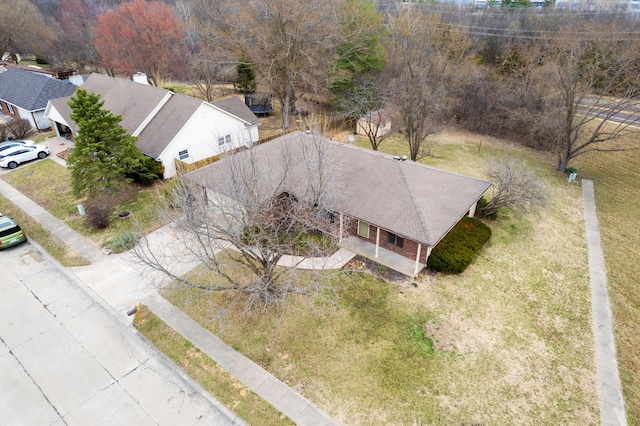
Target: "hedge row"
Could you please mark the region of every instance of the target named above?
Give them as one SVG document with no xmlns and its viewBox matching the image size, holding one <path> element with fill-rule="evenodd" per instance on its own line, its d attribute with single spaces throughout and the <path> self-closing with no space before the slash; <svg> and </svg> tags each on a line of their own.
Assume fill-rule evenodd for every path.
<svg viewBox="0 0 640 426">
<path fill-rule="evenodd" d="M 491 237 L 491 229 L 477 218 L 465 217 L 457 224 L 452 229 L 434 248 L 427 261 L 427 266 L 431 269 L 443 273 L 458 274 L 464 271 L 473 260 L 476 254 Z"/>
</svg>

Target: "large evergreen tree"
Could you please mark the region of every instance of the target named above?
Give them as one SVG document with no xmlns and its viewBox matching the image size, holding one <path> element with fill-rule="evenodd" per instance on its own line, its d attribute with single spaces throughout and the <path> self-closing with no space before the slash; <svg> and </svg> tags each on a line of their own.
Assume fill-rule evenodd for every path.
<svg viewBox="0 0 640 426">
<path fill-rule="evenodd" d="M 74 195 L 79 198 L 86 197 L 89 204 L 103 197 L 112 195 L 120 189 L 131 180 L 128 176 L 135 174 L 147 173 L 149 163 L 142 153 L 135 147 L 135 137 L 129 135 L 125 129 L 120 125 L 121 118 L 102 108 L 104 104 L 98 95 L 79 88 L 69 102 L 72 112 L 71 117 L 78 125 L 78 134 L 75 140 L 75 146 L 69 158 L 68 163 L 71 174 L 71 185 Z"/>
</svg>

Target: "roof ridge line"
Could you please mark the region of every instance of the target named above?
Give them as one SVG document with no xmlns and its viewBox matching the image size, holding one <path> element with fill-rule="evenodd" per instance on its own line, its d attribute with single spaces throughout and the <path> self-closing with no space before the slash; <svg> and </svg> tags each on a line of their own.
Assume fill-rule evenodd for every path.
<svg viewBox="0 0 640 426">
<path fill-rule="evenodd" d="M 403 169 L 402 163 L 404 163 L 407 161 L 400 161 L 397 165 L 400 170 L 400 174 L 402 178 L 405 185 L 404 186 L 408 193 L 411 200 L 413 209 L 420 222 L 421 228 L 424 234 L 424 241 L 431 241 L 431 233 L 425 223 L 422 216 L 419 212 L 413 193 L 409 188 L 409 184 L 406 178 L 405 173 Z"/>
</svg>

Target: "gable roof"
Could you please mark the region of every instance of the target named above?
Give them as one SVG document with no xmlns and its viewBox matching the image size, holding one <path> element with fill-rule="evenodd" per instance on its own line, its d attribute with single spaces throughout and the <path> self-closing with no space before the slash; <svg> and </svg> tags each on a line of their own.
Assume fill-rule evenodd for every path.
<svg viewBox="0 0 640 426">
<path fill-rule="evenodd" d="M 174 93 L 168 90 L 139 83 L 129 80 L 110 77 L 93 72 L 82 86 L 87 92 L 99 94 L 104 104 L 103 108 L 108 109 L 114 114 L 122 117 L 121 125 L 126 129 L 128 133 L 138 137 L 136 145 L 144 154 L 157 158 L 169 144 L 201 105 L 206 102 L 199 99 Z M 216 108 L 237 119 L 249 125 L 254 125 L 259 123 L 258 119 L 239 98 L 235 97 L 211 104 Z M 71 110 L 68 105 L 69 97 L 51 100 L 51 104 L 73 130 L 77 131 L 79 126 L 71 120 Z"/>
<path fill-rule="evenodd" d="M 436 245 L 479 199 L 490 186 L 490 182 L 439 169 L 418 162 L 396 160 L 390 155 L 338 142 L 323 139 L 326 170 L 338 182 L 335 197 L 335 210 L 418 242 L 432 246 Z M 252 148 L 252 157 L 269 163 L 263 167 L 267 171 L 261 179 L 273 180 L 273 185 L 281 184 L 283 176 L 279 169 L 283 169 L 285 156 L 292 160 L 288 164 L 288 172 L 283 189 L 295 195 L 303 195 L 298 191 L 304 191 L 305 162 L 301 161 L 303 146 L 315 143 L 318 137 L 297 131 Z M 187 178 L 203 186 L 217 190 L 225 190 L 219 186 L 229 174 L 227 170 L 230 166 L 229 157 L 187 174 Z M 245 155 L 247 162 L 250 157 L 247 150 L 232 157 Z"/>
<path fill-rule="evenodd" d="M 92 73 L 81 88 L 88 92 L 99 94 L 104 104 L 104 108 L 110 110 L 113 114 L 122 116 L 122 120 L 120 124 L 131 134 L 143 123 L 167 95 L 170 92 L 164 89 L 123 79 L 110 77 L 96 73 Z"/>
<path fill-rule="evenodd" d="M 76 87 L 67 80 L 60 80 L 36 73 L 19 69 L 10 69 L 0 73 L 0 98 L 9 103 L 15 105 L 28 111 L 35 111 L 42 110 L 47 106 L 47 102 L 51 99 L 72 95 Z"/>
<path fill-rule="evenodd" d="M 255 125 L 260 123 L 258 118 L 240 98 L 234 96 L 213 103 L 213 105 L 244 121 L 250 125 Z"/>
<path fill-rule="evenodd" d="M 190 118 L 203 103 L 203 101 L 198 99 L 178 94 L 173 94 L 139 135 L 136 144 L 137 148 L 145 154 L 153 157 L 158 158 L 165 148 L 183 127 Z"/>
</svg>

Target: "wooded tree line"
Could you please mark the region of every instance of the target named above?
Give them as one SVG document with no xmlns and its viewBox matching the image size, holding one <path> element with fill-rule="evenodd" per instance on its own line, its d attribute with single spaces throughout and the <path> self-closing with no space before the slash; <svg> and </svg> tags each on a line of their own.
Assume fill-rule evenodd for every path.
<svg viewBox="0 0 640 426">
<path fill-rule="evenodd" d="M 99 70 L 115 76 L 144 71 L 155 85 L 175 79 L 193 81 L 206 99 L 211 100 L 213 84 L 237 80 L 239 68 L 244 76 L 255 76 L 255 81 L 242 82 L 244 87 L 272 93 L 282 110 L 282 128 L 289 128 L 303 101 L 305 109 L 327 108 L 349 121 L 384 107 L 394 118 L 394 130 L 404 134 L 413 160 L 430 154 L 430 136 L 452 124 L 476 132 L 511 138 L 525 145 L 555 152 L 558 170 L 564 170 L 571 159 L 590 150 L 627 150 L 630 146 L 616 143 L 618 137 L 633 130 L 621 113 L 634 106 L 640 73 L 640 35 L 637 18 L 628 13 L 585 13 L 491 8 L 480 10 L 439 5 L 388 3 L 378 7 L 370 0 L 325 0 L 319 3 L 302 0 L 180 0 L 169 3 L 140 0 L 124 3 L 106 0 L 67 0 L 51 1 L 7 0 L 0 5 L 0 51 L 32 52 L 54 64 L 65 64 L 82 71 Z M 383 138 L 374 135 L 372 145 L 375 150 Z"/>
</svg>

